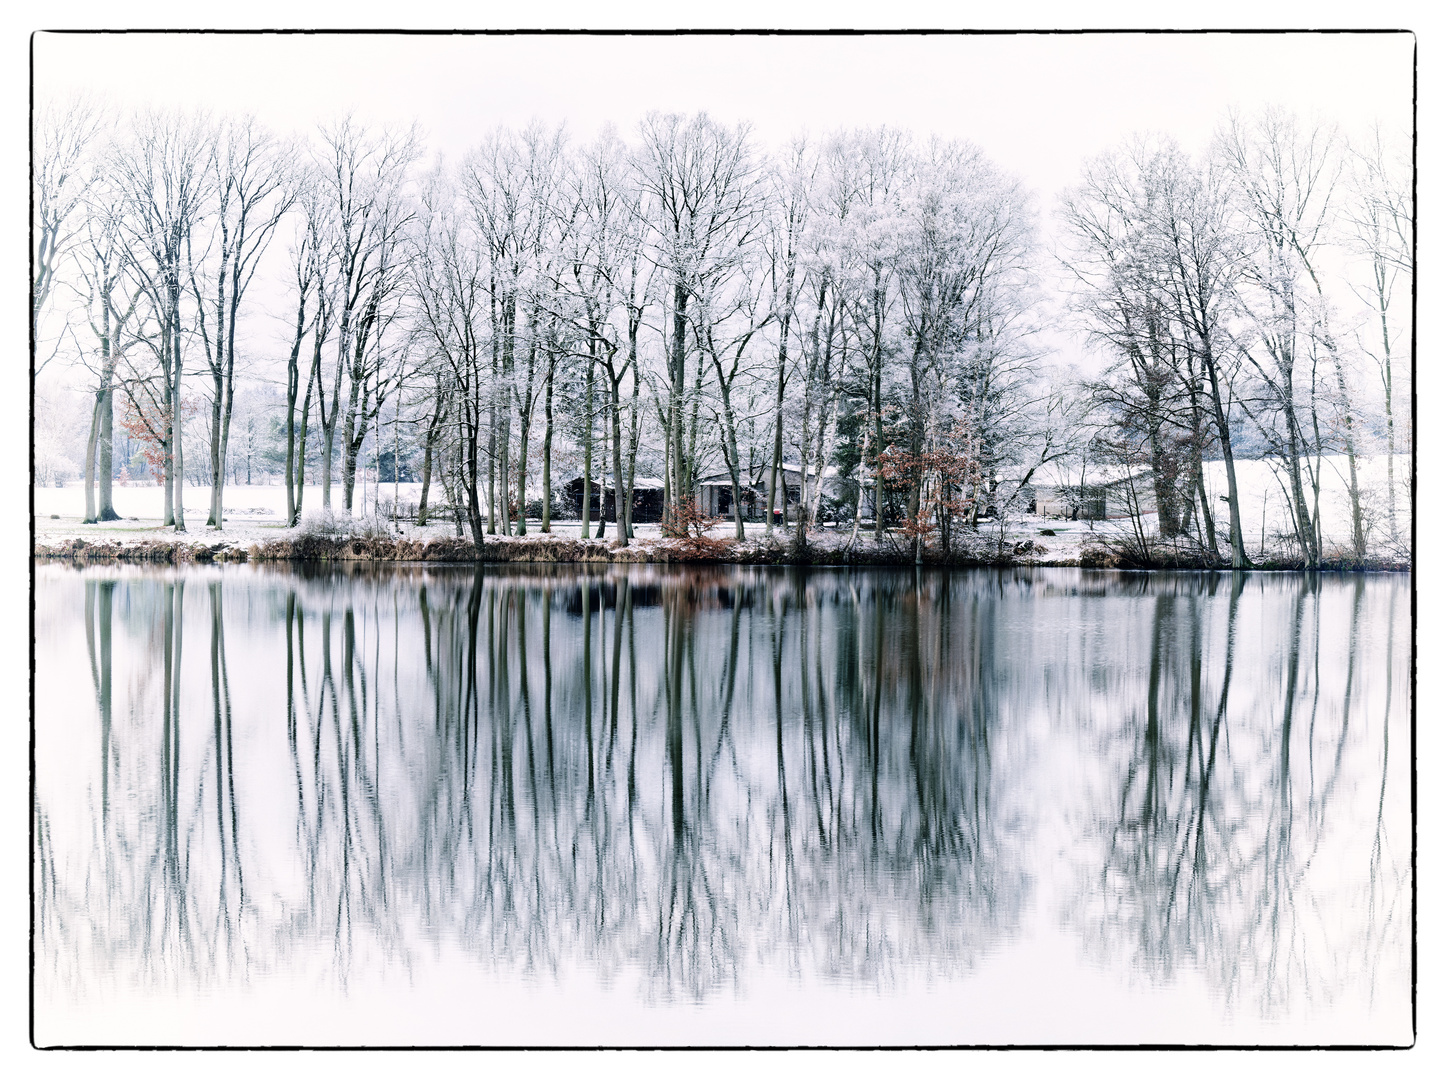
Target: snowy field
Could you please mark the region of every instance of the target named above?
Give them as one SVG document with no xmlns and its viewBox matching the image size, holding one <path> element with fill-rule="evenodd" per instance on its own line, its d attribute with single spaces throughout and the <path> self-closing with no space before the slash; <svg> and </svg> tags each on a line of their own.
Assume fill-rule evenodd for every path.
<svg viewBox="0 0 1446 1080">
<path fill-rule="evenodd" d="M 1252 555 L 1262 549 L 1262 528 L 1266 550 L 1280 548 L 1293 533 L 1287 497 L 1288 475 L 1281 463 L 1270 460 L 1238 460 L 1236 466 L 1246 550 Z M 1347 459 L 1342 455 L 1322 458 L 1320 503 L 1322 539 L 1325 550 L 1351 547 L 1351 527 Z M 1358 476 L 1367 528 L 1367 543 L 1373 552 L 1384 552 L 1391 547 L 1386 455 L 1357 458 Z M 1223 549 L 1228 542 L 1227 481 L 1223 462 L 1206 462 L 1206 488 L 1212 497 L 1217 531 Z M 1397 454 L 1395 464 L 1397 531 L 1403 544 L 1409 543 L 1410 524 L 1409 505 L 1411 457 Z"/>
<path fill-rule="evenodd" d="M 138 540 L 172 535 L 162 524 L 162 490 L 160 486 L 115 486 L 113 493 L 115 507 L 124 520 L 83 526 L 84 490 L 77 480 L 60 487 L 35 487 L 36 542 L 47 543 L 67 538 Z M 226 541 L 243 546 L 284 533 L 285 491 L 280 485 L 240 485 L 226 488 L 226 525 L 220 532 L 206 528 L 210 489 L 187 486 L 184 491 L 186 525 L 191 536 L 211 542 Z M 1254 557 L 1262 548 L 1279 549 L 1290 532 L 1283 471 L 1267 461 L 1240 461 L 1236 463 L 1247 552 Z M 1031 538 L 1048 548 L 1047 561 L 1072 558 L 1090 539 L 1129 530 L 1128 522 L 1088 523 L 1027 517 L 1010 523 L 1008 533 L 1014 539 Z M 1322 466 L 1321 509 L 1326 550 L 1350 546 L 1350 523 L 1345 458 L 1326 458 Z M 1389 554 L 1391 547 L 1387 508 L 1385 456 L 1359 459 L 1372 551 Z M 1222 551 L 1226 550 L 1229 512 L 1223 498 L 1226 488 L 1223 462 L 1209 462 L 1205 481 L 1211 494 Z M 1398 531 L 1403 545 L 1409 538 L 1407 499 L 1411 459 L 1399 454 L 1396 465 Z M 422 528 L 404 523 L 397 526 L 397 532 L 410 538 L 452 535 L 456 529 L 449 520 Z M 850 531 L 847 524 L 836 531 L 828 527 L 818 531 L 818 543 L 843 542 Z M 308 486 L 303 500 L 304 514 L 314 513 L 321 505 L 320 487 Z M 578 521 L 553 521 L 553 534 L 575 538 L 581 533 Z M 398 493 L 403 504 L 417 502 L 421 485 L 402 484 Z M 657 524 L 638 524 L 634 532 L 640 540 L 661 538 Z M 731 536 L 733 524 L 726 520 L 712 531 L 717 536 Z M 765 533 L 763 524 L 747 524 L 749 538 Z M 383 499 L 392 499 L 393 486 L 383 485 Z M 1055 537 L 1040 537 L 1041 528 L 1055 531 Z M 1154 528 L 1153 515 L 1145 517 L 1146 528 Z M 528 533 L 536 532 L 539 523 L 531 519 Z M 341 493 L 333 490 L 339 510 Z M 610 523 L 606 539 L 615 538 Z"/>
<path fill-rule="evenodd" d="M 171 535 L 171 530 L 162 526 L 164 489 L 158 485 L 113 487 L 114 507 L 124 520 L 92 525 L 81 524 L 85 506 L 83 484 L 73 480 L 62 487 L 35 487 L 36 542 L 47 542 L 66 537 L 140 539 Z M 184 490 L 185 521 L 189 534 L 215 542 L 223 540 L 244 544 L 274 538 L 285 532 L 286 492 L 282 485 L 238 485 L 225 488 L 224 529 L 217 531 L 206 527 L 211 489 L 187 486 Z M 455 527 L 450 520 L 419 527 L 414 524 L 398 523 L 397 532 L 410 538 L 455 535 Z M 320 486 L 306 486 L 302 502 L 304 519 L 319 510 L 322 503 Z M 420 484 L 403 484 L 396 493 L 401 504 L 415 504 L 420 497 Z M 554 534 L 577 537 L 580 533 L 580 522 L 553 522 Z M 639 524 L 634 531 L 641 538 L 659 538 L 658 525 Z M 341 513 L 341 495 L 339 486 L 333 488 L 333 512 Z M 393 499 L 393 485 L 383 485 L 382 497 L 388 503 Z M 538 521 L 528 520 L 529 533 L 537 529 Z M 609 523 L 608 538 L 612 539 L 612 527 Z"/>
</svg>

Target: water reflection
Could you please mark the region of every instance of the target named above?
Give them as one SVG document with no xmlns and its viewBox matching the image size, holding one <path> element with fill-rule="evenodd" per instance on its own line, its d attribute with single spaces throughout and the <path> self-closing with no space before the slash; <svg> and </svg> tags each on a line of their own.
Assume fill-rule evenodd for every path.
<svg viewBox="0 0 1446 1080">
<path fill-rule="evenodd" d="M 540 568 L 158 572 L 40 567 L 37 578 L 36 980 L 40 999 L 162 988 L 187 993 L 274 978 L 345 989 L 356 978 L 397 978 L 437 955 L 526 982 L 583 973 L 656 1004 L 746 996 L 757 976 L 781 972 L 883 994 L 964 978 L 1029 935 L 1033 912 L 1063 921 L 1096 962 L 1153 985 L 1196 970 L 1227 1003 L 1267 1018 L 1363 984 L 1400 994 L 1410 934 L 1408 760 L 1390 742 L 1404 715 L 1404 581 L 1278 576 L 1119 576 L 1070 571 L 930 573 Z M 77 685 L 73 660 L 84 648 L 91 686 Z"/>
<path fill-rule="evenodd" d="M 1120 694 L 1117 714 L 1098 726 L 1095 836 L 1077 852 L 1076 923 L 1098 955 L 1129 956 L 1132 969 L 1164 982 L 1187 968 L 1202 970 L 1224 997 L 1268 1018 L 1283 1017 L 1303 999 L 1327 1003 L 1347 989 L 1372 991 L 1384 967 L 1403 979 L 1410 892 L 1407 778 L 1389 756 L 1399 591 L 1359 578 L 1327 582 L 1316 576 L 1250 581 L 1240 576 L 1206 581 L 1200 591 L 1151 597 L 1146 675 L 1139 694 Z M 1367 703 L 1377 710 L 1375 717 L 1360 716 Z"/>
</svg>

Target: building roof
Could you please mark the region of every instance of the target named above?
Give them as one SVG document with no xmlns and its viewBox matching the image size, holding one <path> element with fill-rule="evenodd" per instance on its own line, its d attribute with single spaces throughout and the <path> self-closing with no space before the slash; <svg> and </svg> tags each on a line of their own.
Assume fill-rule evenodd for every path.
<svg viewBox="0 0 1446 1080">
<path fill-rule="evenodd" d="M 634 491 L 653 490 L 660 490 L 664 488 L 664 480 L 646 477 L 636 477 L 632 484 Z M 590 485 L 596 490 L 612 490 L 613 486 L 610 481 L 606 483 L 601 479 L 593 478 Z M 568 481 L 565 486 L 570 487 L 575 485 L 580 487 L 584 481 L 584 477 L 580 475 Z"/>
<path fill-rule="evenodd" d="M 1119 466 L 1092 466 L 1085 469 L 1082 476 L 1078 471 L 1070 472 L 1065 470 L 1053 471 L 1046 477 L 1037 474 L 1033 482 L 1034 488 L 1078 488 L 1082 484 L 1087 487 L 1109 487 L 1131 480 L 1150 476 L 1151 472 L 1148 466 L 1129 469 Z"/>
<path fill-rule="evenodd" d="M 731 484 L 731 475 L 726 471 L 720 471 L 696 478 L 695 483 L 702 485 Z M 791 473 L 797 476 L 800 472 L 799 466 L 795 463 L 785 461 L 781 466 L 784 473 Z M 822 475 L 825 479 L 834 478 L 838 473 L 836 466 L 827 466 L 823 471 Z M 755 484 L 761 484 L 766 486 L 769 467 L 765 466 L 763 470 L 763 477 Z M 816 470 L 810 470 L 809 475 L 810 480 L 816 479 L 819 475 Z M 740 486 L 754 486 L 744 480 Z"/>
</svg>

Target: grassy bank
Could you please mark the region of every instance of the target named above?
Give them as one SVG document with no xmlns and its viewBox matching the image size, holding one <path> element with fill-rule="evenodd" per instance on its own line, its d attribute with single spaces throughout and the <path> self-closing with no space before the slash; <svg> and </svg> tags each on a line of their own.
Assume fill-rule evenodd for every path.
<svg viewBox="0 0 1446 1080">
<path fill-rule="evenodd" d="M 138 540 L 69 538 L 35 545 L 34 556 L 87 562 L 112 561 L 170 564 L 241 562 L 339 561 L 453 563 L 733 563 L 759 565 L 913 565 L 914 557 L 908 548 L 824 542 L 802 546 L 780 540 L 738 542 L 712 537 L 677 540 L 642 540 L 620 547 L 616 542 L 541 535 L 525 537 L 486 537 L 480 547 L 470 540 L 451 537 L 412 539 L 383 536 L 323 536 L 302 534 L 284 536 L 243 545 L 225 542 L 209 544 L 180 539 L 150 539 Z M 1036 551 L 1034 544 L 1018 544 L 1002 551 L 993 545 L 979 545 L 944 556 L 937 551 L 925 551 L 925 565 L 993 566 L 1040 562 L 1047 551 Z M 1048 565 L 1074 565 L 1074 560 L 1051 560 Z"/>
<path fill-rule="evenodd" d="M 750 530 L 742 542 L 717 530 L 683 540 L 644 535 L 621 547 L 615 539 L 581 539 L 577 527 L 564 525 L 549 534 L 532 533 L 523 537 L 487 536 L 480 545 L 446 530 L 392 530 L 330 519 L 318 527 L 283 528 L 260 526 L 178 535 L 158 525 L 87 526 L 69 521 L 36 530 L 34 556 L 85 562 L 109 561 L 164 564 L 327 562 L 412 563 L 731 563 L 757 565 L 914 566 L 914 553 L 904 538 L 888 532 L 882 540 L 825 527 L 810 533 L 807 544 L 797 545 L 793 532 Z M 925 548 L 922 563 L 933 566 L 1050 566 L 1126 570 L 1229 570 L 1228 561 L 1182 538 L 1168 542 L 1127 532 L 1116 523 L 1092 525 L 1024 518 L 1001 531 L 993 527 L 961 536 L 947 555 L 934 547 Z M 1341 548 L 1330 549 L 1319 570 L 1351 572 L 1410 571 L 1409 552 L 1378 549 L 1362 560 Z M 1304 561 L 1290 549 L 1250 550 L 1252 570 L 1305 570 Z"/>
</svg>

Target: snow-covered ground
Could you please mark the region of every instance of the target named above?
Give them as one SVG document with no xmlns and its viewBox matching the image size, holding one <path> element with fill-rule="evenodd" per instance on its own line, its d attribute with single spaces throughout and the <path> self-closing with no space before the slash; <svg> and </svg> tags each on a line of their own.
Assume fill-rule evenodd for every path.
<svg viewBox="0 0 1446 1080">
<path fill-rule="evenodd" d="M 122 521 L 82 526 L 85 493 L 79 481 L 60 487 L 35 487 L 36 542 L 50 543 L 67 538 L 141 540 L 172 536 L 161 524 L 163 495 L 160 486 L 115 486 L 113 500 Z M 242 546 L 279 536 L 284 530 L 285 491 L 280 485 L 239 485 L 226 488 L 226 525 L 220 532 L 206 528 L 210 491 L 205 488 L 184 488 L 186 525 L 192 538 L 212 542 L 225 541 Z M 1273 462 L 1239 460 L 1236 464 L 1247 552 L 1254 556 L 1264 547 L 1268 550 L 1281 548 L 1280 537 L 1290 534 L 1283 470 Z M 1009 524 L 1008 535 L 1014 541 L 1030 538 L 1047 549 L 1042 561 L 1071 561 L 1089 541 L 1129 530 L 1128 522 L 1075 522 L 1028 517 Z M 1323 460 L 1321 507 L 1326 548 L 1349 546 L 1350 521 L 1344 457 Z M 1366 491 L 1372 548 L 1386 551 L 1390 534 L 1387 512 L 1385 456 L 1359 459 L 1362 489 Z M 1222 549 L 1227 545 L 1228 511 L 1223 498 L 1226 486 L 1223 462 L 1209 462 L 1205 479 L 1216 511 L 1216 524 Z M 1410 459 L 1399 455 L 1396 463 L 1398 530 L 1403 539 L 1410 534 L 1405 485 L 1409 482 Z M 406 523 L 398 526 L 399 533 L 413 539 L 454 534 L 451 521 L 420 528 Z M 844 543 L 850 529 L 820 529 L 817 539 L 821 546 Z M 581 535 L 578 521 L 553 521 L 552 533 L 569 538 Z M 307 487 L 303 503 L 307 515 L 321 508 L 320 488 Z M 402 484 L 398 493 L 402 503 L 417 502 L 421 485 Z M 634 530 L 639 539 L 660 539 L 657 524 L 638 524 Z M 712 531 L 717 536 L 731 536 L 733 524 L 726 520 Z M 762 523 L 745 526 L 749 539 L 765 534 Z M 385 484 L 382 495 L 390 501 L 394 488 Z M 1154 528 L 1152 516 L 1146 518 L 1146 528 Z M 528 532 L 535 532 L 538 524 L 531 520 Z M 1043 529 L 1054 530 L 1055 536 L 1043 536 Z M 611 524 L 606 539 L 614 539 Z"/>
<path fill-rule="evenodd" d="M 163 492 L 159 486 L 118 486 L 113 489 L 113 503 L 122 520 L 108 523 L 80 524 L 84 513 L 84 489 L 78 481 L 62 487 L 35 487 L 36 543 L 47 544 L 78 537 L 89 541 L 171 539 L 175 533 L 162 525 Z M 211 543 L 226 542 L 243 547 L 285 534 L 285 489 L 279 485 L 243 485 L 227 488 L 224 530 L 211 530 L 205 524 L 209 506 L 209 489 L 187 487 L 184 492 L 186 525 L 191 539 Z M 1046 548 L 1045 561 L 1067 561 L 1077 558 L 1081 546 L 1096 537 L 1115 533 L 1123 527 L 1121 523 L 1085 523 L 1028 518 L 1010 524 L 1008 531 L 1011 543 L 1027 537 Z M 455 526 L 448 520 L 421 528 L 413 524 L 399 524 L 397 532 L 411 539 L 455 535 Z M 812 534 L 818 547 L 842 546 L 851 531 L 848 525 L 836 529 L 825 527 Z M 304 517 L 317 511 L 321 504 L 320 487 L 307 487 L 303 501 Z M 582 529 L 578 521 L 553 521 L 553 535 L 576 538 Z M 633 532 L 640 541 L 662 539 L 658 524 L 636 524 Z M 417 501 L 421 486 L 402 484 L 398 495 L 403 503 Z M 744 530 L 750 540 L 763 538 L 767 529 L 762 523 L 747 523 Z M 723 538 L 734 534 L 731 519 L 714 527 L 712 534 Z M 536 534 L 538 522 L 529 520 L 529 535 Z M 1041 536 L 1040 529 L 1054 529 L 1055 537 Z M 611 523 L 605 539 L 615 539 Z M 389 500 L 393 491 L 388 485 L 383 493 Z M 793 531 L 775 530 L 783 538 Z"/>
<path fill-rule="evenodd" d="M 1262 548 L 1262 527 L 1266 551 L 1283 546 L 1277 538 L 1293 536 L 1287 494 L 1289 479 L 1283 464 L 1272 460 L 1237 460 L 1236 471 L 1241 504 L 1242 526 L 1247 552 L 1253 555 Z M 1333 548 L 1348 549 L 1352 543 L 1347 460 L 1341 455 L 1322 458 L 1320 505 L 1323 545 L 1327 551 Z M 1358 476 L 1367 528 L 1368 545 L 1379 552 L 1390 545 L 1391 530 L 1388 510 L 1387 455 L 1357 458 Z M 1206 488 L 1212 497 L 1217 530 L 1224 548 L 1228 537 L 1227 483 L 1224 462 L 1206 462 Z M 1407 543 L 1410 531 L 1408 500 L 1412 458 L 1398 454 L 1395 461 L 1397 531 L 1402 543 Z"/>
<path fill-rule="evenodd" d="M 44 543 L 71 537 L 90 539 L 142 539 L 172 536 L 172 530 L 162 526 L 163 490 L 159 485 L 113 487 L 113 503 L 123 520 L 84 525 L 84 488 L 78 480 L 61 487 L 34 487 L 37 542 Z M 284 531 L 286 495 L 282 485 L 240 485 L 226 488 L 224 529 L 217 531 L 206 527 L 211 490 L 187 486 L 183 493 L 187 531 L 197 539 L 247 544 L 276 537 Z M 420 528 L 414 524 L 399 524 L 398 531 L 410 538 L 455 535 L 455 527 L 450 520 Z M 303 499 L 303 519 L 317 512 L 322 505 L 320 486 L 307 486 Z M 580 537 L 581 525 L 579 521 L 553 520 L 552 533 L 566 537 Z M 420 484 L 400 484 L 397 494 L 401 503 L 416 503 L 420 496 Z M 661 535 L 658 524 L 636 524 L 634 534 L 641 539 L 660 539 Z M 762 523 L 746 525 L 749 536 L 765 532 Z M 714 529 L 716 535 L 731 535 L 731 522 Z M 334 512 L 341 513 L 340 491 L 334 488 Z M 384 485 L 383 496 L 388 503 L 393 498 L 393 485 Z M 529 534 L 537 532 L 538 522 L 534 518 L 528 521 Z M 613 539 L 613 526 L 609 521 L 606 539 Z"/>
</svg>

